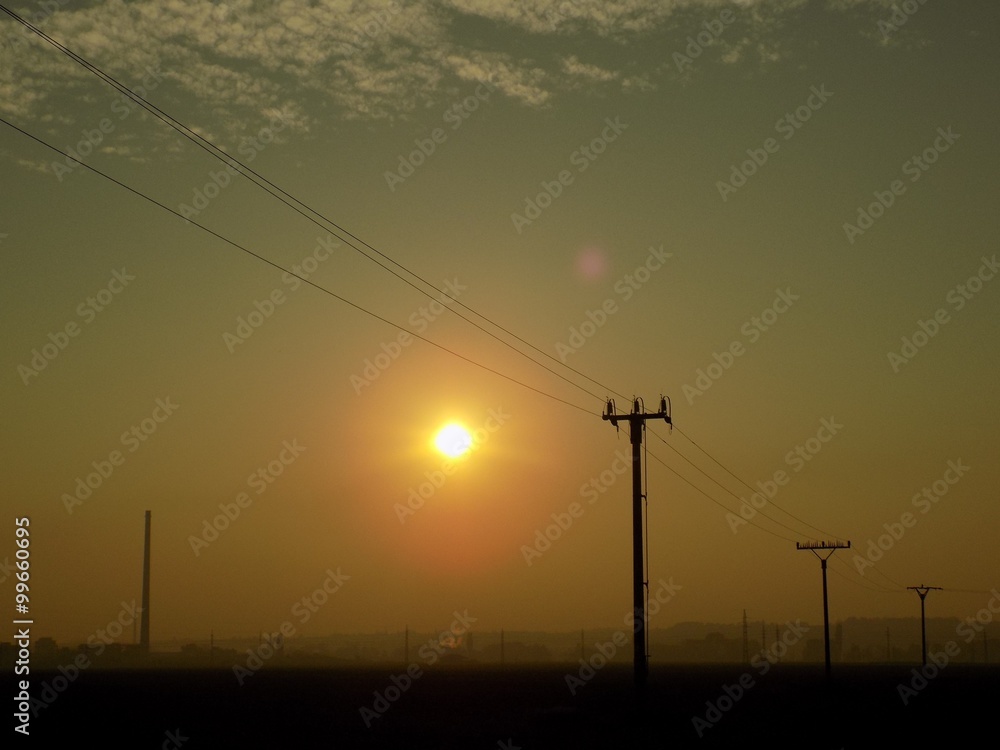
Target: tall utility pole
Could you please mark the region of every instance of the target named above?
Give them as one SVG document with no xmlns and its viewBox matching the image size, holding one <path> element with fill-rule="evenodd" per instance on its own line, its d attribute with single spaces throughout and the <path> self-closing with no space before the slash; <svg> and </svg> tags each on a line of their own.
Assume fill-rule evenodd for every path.
<svg viewBox="0 0 1000 750">
<path fill-rule="evenodd" d="M 150 647 L 150 566 L 151 552 L 150 548 L 151 538 L 151 511 L 146 510 L 145 517 L 144 550 L 141 607 L 140 642 L 140 653 L 144 656 L 148 656 Z"/>
<path fill-rule="evenodd" d="M 748 627 L 747 614 L 745 608 L 743 611 L 743 626 L 742 630 L 743 642 L 743 663 L 748 665 L 750 661 L 749 654 Z"/>
<path fill-rule="evenodd" d="M 926 666 L 927 660 L 926 626 L 925 621 L 925 599 L 930 590 L 944 590 L 939 587 L 927 586 L 916 586 L 906 587 L 910 590 L 916 591 L 920 599 L 921 605 L 921 622 L 922 644 L 922 663 Z"/>
<path fill-rule="evenodd" d="M 633 520 L 633 609 L 635 620 L 633 637 L 634 655 L 634 682 L 639 691 L 645 689 L 648 673 L 645 593 L 648 583 L 645 578 L 644 559 L 644 530 L 642 502 L 644 497 L 642 489 L 641 451 L 642 439 L 646 419 L 662 419 L 672 425 L 666 399 L 661 396 L 659 412 L 647 413 L 642 412 L 641 399 L 633 399 L 633 409 L 631 413 L 618 415 L 613 399 L 608 401 L 606 411 L 602 416 L 603 420 L 609 421 L 618 429 L 619 420 L 628 421 L 632 454 L 633 500 L 632 504 Z"/>
<path fill-rule="evenodd" d="M 825 650 L 825 671 L 827 679 L 830 679 L 831 668 L 829 618 L 827 578 L 827 561 L 837 549 L 849 549 L 851 545 L 850 541 L 845 543 L 839 542 L 823 542 L 795 543 L 798 550 L 811 550 L 821 562 L 823 589 L 824 630 Z"/>
</svg>

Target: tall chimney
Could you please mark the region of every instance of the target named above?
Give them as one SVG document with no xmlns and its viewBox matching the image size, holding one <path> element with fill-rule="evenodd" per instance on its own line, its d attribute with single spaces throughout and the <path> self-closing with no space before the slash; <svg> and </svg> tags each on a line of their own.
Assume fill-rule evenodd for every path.
<svg viewBox="0 0 1000 750">
<path fill-rule="evenodd" d="M 145 511 L 145 535 L 142 592 L 140 638 L 140 652 L 145 655 L 149 653 L 149 595 L 150 573 L 150 549 L 151 527 L 151 511 Z"/>
</svg>

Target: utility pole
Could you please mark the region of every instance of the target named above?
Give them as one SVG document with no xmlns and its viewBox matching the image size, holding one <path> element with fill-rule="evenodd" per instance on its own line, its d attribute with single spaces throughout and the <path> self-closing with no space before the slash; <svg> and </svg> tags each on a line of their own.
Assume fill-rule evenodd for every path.
<svg viewBox="0 0 1000 750">
<path fill-rule="evenodd" d="M 743 626 L 742 630 L 743 642 L 743 663 L 748 665 L 750 661 L 749 654 L 748 627 L 747 614 L 745 608 L 743 611 Z"/>
<path fill-rule="evenodd" d="M 829 623 L 827 576 L 827 561 L 837 549 L 849 549 L 851 545 L 850 541 L 845 543 L 839 542 L 825 542 L 818 542 L 796 543 L 796 549 L 801 550 L 811 550 L 821 562 L 823 590 L 824 630 L 825 652 L 825 672 L 828 680 L 831 674 L 830 638 Z"/>
<path fill-rule="evenodd" d="M 645 594 L 648 584 L 645 576 L 644 559 L 644 537 L 641 453 L 642 437 L 647 419 L 664 419 L 668 425 L 673 425 L 666 401 L 661 395 L 659 412 L 643 413 L 640 399 L 634 398 L 632 413 L 618 415 L 613 399 L 607 401 L 607 408 L 601 419 L 611 422 L 618 430 L 618 421 L 628 421 L 632 455 L 633 499 L 632 505 L 633 519 L 633 610 L 635 621 L 633 637 L 634 655 L 634 679 L 637 689 L 644 690 L 648 675 L 648 663 Z"/>
<path fill-rule="evenodd" d="M 151 553 L 150 547 L 151 539 L 151 511 L 146 510 L 145 515 L 144 548 L 142 588 L 140 636 L 140 652 L 143 657 L 148 657 L 150 648 L 150 567 Z"/>
<path fill-rule="evenodd" d="M 916 591 L 920 599 L 921 605 L 921 621 L 922 643 L 922 661 L 923 665 L 927 665 L 927 650 L 926 635 L 925 612 L 925 599 L 930 590 L 944 590 L 939 587 L 927 586 L 926 585 L 906 587 L 910 590 Z"/>
</svg>

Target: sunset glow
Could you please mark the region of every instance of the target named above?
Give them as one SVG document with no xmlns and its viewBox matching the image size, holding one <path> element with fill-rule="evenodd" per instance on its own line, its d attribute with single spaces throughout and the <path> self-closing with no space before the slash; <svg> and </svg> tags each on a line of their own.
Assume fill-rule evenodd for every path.
<svg viewBox="0 0 1000 750">
<path fill-rule="evenodd" d="M 466 428 L 456 423 L 450 423 L 442 428 L 437 434 L 434 441 L 437 449 L 450 458 L 456 458 L 468 452 L 473 442 L 472 437 Z"/>
</svg>

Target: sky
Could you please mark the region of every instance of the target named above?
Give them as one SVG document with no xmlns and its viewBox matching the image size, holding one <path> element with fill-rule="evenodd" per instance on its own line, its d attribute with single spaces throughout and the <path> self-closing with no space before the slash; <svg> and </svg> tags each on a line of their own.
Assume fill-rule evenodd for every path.
<svg viewBox="0 0 1000 750">
<path fill-rule="evenodd" d="M 30 518 L 30 609 L 36 634 L 77 643 L 117 619 L 140 594 L 144 512 L 152 511 L 152 642 L 248 635 L 293 621 L 300 635 L 442 629 L 463 612 L 483 631 L 621 627 L 631 610 L 632 508 L 628 430 L 601 419 L 608 397 L 625 413 L 637 397 L 648 413 L 669 397 L 672 422 L 648 421 L 644 447 L 650 593 L 674 592 L 649 625 L 751 620 L 821 622 L 821 565 L 795 542 L 851 541 L 830 560 L 830 618 L 917 616 L 919 600 L 906 586 L 943 586 L 928 598 L 928 616 L 967 618 L 988 605 L 1000 583 L 997 352 L 998 10 L 992 2 L 825 0 L 561 2 L 193 2 L 135 1 L 10 5 L 57 41 L 324 217 L 291 208 L 5 16 L 0 27 L 0 323 L 2 335 L 3 598 L 14 599 L 15 518 Z M 453 421 L 471 430 L 472 450 L 452 462 L 433 447 L 436 431 Z"/>
</svg>

